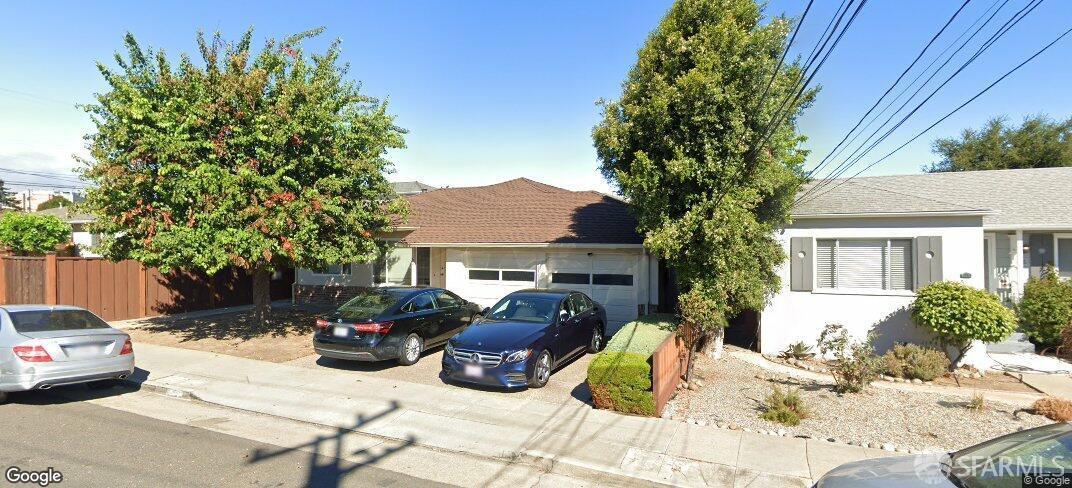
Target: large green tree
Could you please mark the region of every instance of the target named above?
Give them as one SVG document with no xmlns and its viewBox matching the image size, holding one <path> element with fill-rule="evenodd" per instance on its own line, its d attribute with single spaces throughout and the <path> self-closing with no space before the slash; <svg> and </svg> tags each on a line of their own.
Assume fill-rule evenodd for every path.
<svg viewBox="0 0 1072 488">
<path fill-rule="evenodd" d="M 54 195 L 48 199 L 37 206 L 36 210 L 39 211 L 62 207 L 68 207 L 72 205 L 72 202 L 68 199 L 60 195 Z"/>
<path fill-rule="evenodd" d="M 788 221 L 791 205 L 802 180 L 801 166 L 807 153 L 799 147 L 804 140 L 795 130 L 796 115 L 815 97 L 811 90 L 798 99 L 794 98 L 802 74 L 798 62 L 777 67 L 791 26 L 787 18 L 776 18 L 767 23 L 761 7 L 753 0 L 677 0 L 640 50 L 636 64 L 629 73 L 619 100 L 603 102 L 604 118 L 592 133 L 604 175 L 631 202 L 648 249 L 675 269 L 684 292 L 679 303 L 686 325 L 712 333 L 719 351 L 722 330 L 734 315 L 748 309 L 761 309 L 780 284 L 775 268 L 786 258 L 776 237 L 776 230 Z M 784 100 L 786 117 L 774 123 Z"/>
<path fill-rule="evenodd" d="M 1027 117 L 1020 126 L 1010 126 L 1005 117 L 997 117 L 989 120 L 983 128 L 977 130 L 969 128 L 964 130 L 959 137 L 938 139 L 933 144 L 933 151 L 941 157 L 940 161 L 923 168 L 929 172 L 946 172 L 1003 169 L 1017 169 L 1072 166 L 1072 116 L 1063 121 L 1056 121 L 1044 115 Z"/>
<path fill-rule="evenodd" d="M 300 43 L 320 32 L 316 29 L 280 41 L 268 40 L 260 50 L 252 50 L 252 30 L 236 42 L 224 42 L 218 34 L 209 40 L 199 33 L 200 63 L 183 54 L 175 65 L 164 53 L 142 48 L 130 33 L 125 37 L 126 53 L 115 57 L 116 69 L 97 63 L 110 89 L 96 96 L 97 103 L 87 107 L 97 132 L 87 137 L 92 158 L 85 162 L 84 177 L 92 182 L 84 207 L 97 216 L 94 231 L 105 235 L 100 250 L 111 259 L 129 258 L 164 269 L 196 267 L 211 273 L 232 265 L 251 271 L 255 319 L 263 324 L 269 313 L 269 277 L 275 269 L 293 266 L 315 268 L 331 264 L 375 259 L 385 248 L 372 235 L 389 229 L 406 208 L 385 177 L 392 164 L 384 157 L 387 149 L 404 147 L 404 131 L 395 125 L 384 104 L 361 93 L 356 83 L 346 80 L 347 67 L 339 63 L 339 42 L 334 42 L 321 54 L 305 55 Z"/>
</svg>

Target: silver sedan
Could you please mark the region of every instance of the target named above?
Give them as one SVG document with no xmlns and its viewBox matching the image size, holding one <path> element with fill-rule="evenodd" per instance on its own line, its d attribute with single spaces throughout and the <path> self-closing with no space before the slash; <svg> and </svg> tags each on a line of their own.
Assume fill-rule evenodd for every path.
<svg viewBox="0 0 1072 488">
<path fill-rule="evenodd" d="M 134 354 L 130 337 L 125 333 L 109 326 L 106 322 L 87 310 L 78 307 L 39 305 L 0 305 L 0 404 L 5 400 L 9 392 L 51 388 L 55 386 L 96 382 L 109 382 L 125 378 L 134 371 Z"/>
<path fill-rule="evenodd" d="M 815 483 L 816 488 L 1020 488 L 1024 486 L 1069 486 L 1072 479 L 1072 424 L 1056 423 L 1003 436 L 956 452 L 945 454 L 923 454 L 915 456 L 871 459 L 849 463 L 833 469 Z"/>
</svg>

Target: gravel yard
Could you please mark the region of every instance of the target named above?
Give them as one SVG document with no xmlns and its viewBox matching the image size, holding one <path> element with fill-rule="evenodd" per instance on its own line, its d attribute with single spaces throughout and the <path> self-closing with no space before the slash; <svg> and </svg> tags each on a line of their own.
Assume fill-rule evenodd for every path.
<svg viewBox="0 0 1072 488">
<path fill-rule="evenodd" d="M 926 393 L 871 388 L 862 393 L 840 395 L 834 392 L 831 385 L 781 376 L 728 355 L 718 361 L 699 355 L 694 371 L 705 384 L 696 391 L 681 390 L 668 406 L 669 415 L 679 419 L 692 419 L 709 424 L 735 425 L 755 431 L 786 431 L 790 435 L 825 439 L 834 438 L 843 443 L 873 443 L 877 446 L 892 442 L 898 449 L 926 450 L 955 450 L 1006 433 L 1050 423 L 1049 419 L 1024 412 L 1017 412 L 1015 407 L 988 401 L 982 411 L 971 410 L 963 398 Z M 811 415 L 794 428 L 760 419 L 761 405 L 773 386 L 798 388 Z"/>
</svg>

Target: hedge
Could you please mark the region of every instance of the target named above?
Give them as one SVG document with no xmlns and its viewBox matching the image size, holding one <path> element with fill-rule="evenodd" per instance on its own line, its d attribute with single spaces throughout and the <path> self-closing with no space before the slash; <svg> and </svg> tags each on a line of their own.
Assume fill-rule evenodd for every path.
<svg viewBox="0 0 1072 488">
<path fill-rule="evenodd" d="M 1026 284 L 1023 295 L 1017 307 L 1021 329 L 1036 342 L 1044 346 L 1060 345 L 1062 341 L 1062 333 L 1072 325 L 1072 282 L 1061 281 L 1048 269 L 1042 278 L 1032 278 Z"/>
<path fill-rule="evenodd" d="M 650 359 L 659 346 L 674 332 L 675 324 L 672 315 L 648 315 L 625 325 L 611 338 L 605 349 L 596 356 L 589 365 L 587 382 L 594 402 L 597 408 L 613 410 L 625 413 L 655 416 L 655 405 L 652 389 L 652 372 Z"/>
<path fill-rule="evenodd" d="M 624 325 L 608 342 L 604 351 L 609 352 L 629 352 L 650 355 L 672 334 L 676 324 L 674 316 L 667 314 L 652 314 L 637 319 Z"/>
</svg>

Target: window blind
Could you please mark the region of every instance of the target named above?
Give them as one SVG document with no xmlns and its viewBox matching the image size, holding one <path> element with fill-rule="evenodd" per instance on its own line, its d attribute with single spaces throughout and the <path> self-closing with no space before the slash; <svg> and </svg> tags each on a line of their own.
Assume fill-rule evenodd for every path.
<svg viewBox="0 0 1072 488">
<path fill-rule="evenodd" d="M 912 272 L 913 267 L 912 258 L 912 239 L 890 239 L 889 244 L 889 289 L 894 290 L 911 290 L 913 287 Z"/>
<path fill-rule="evenodd" d="M 837 288 L 884 289 L 885 277 L 884 249 L 886 244 L 886 240 L 840 240 L 838 244 L 837 261 Z"/>
<path fill-rule="evenodd" d="M 913 239 L 817 239 L 815 253 L 815 272 L 816 288 L 895 290 L 912 290 L 914 285 L 913 276 Z"/>
<path fill-rule="evenodd" d="M 835 273 L 836 259 L 835 260 L 836 240 L 817 240 L 815 253 L 816 271 L 816 286 L 820 288 L 835 288 Z"/>
</svg>

